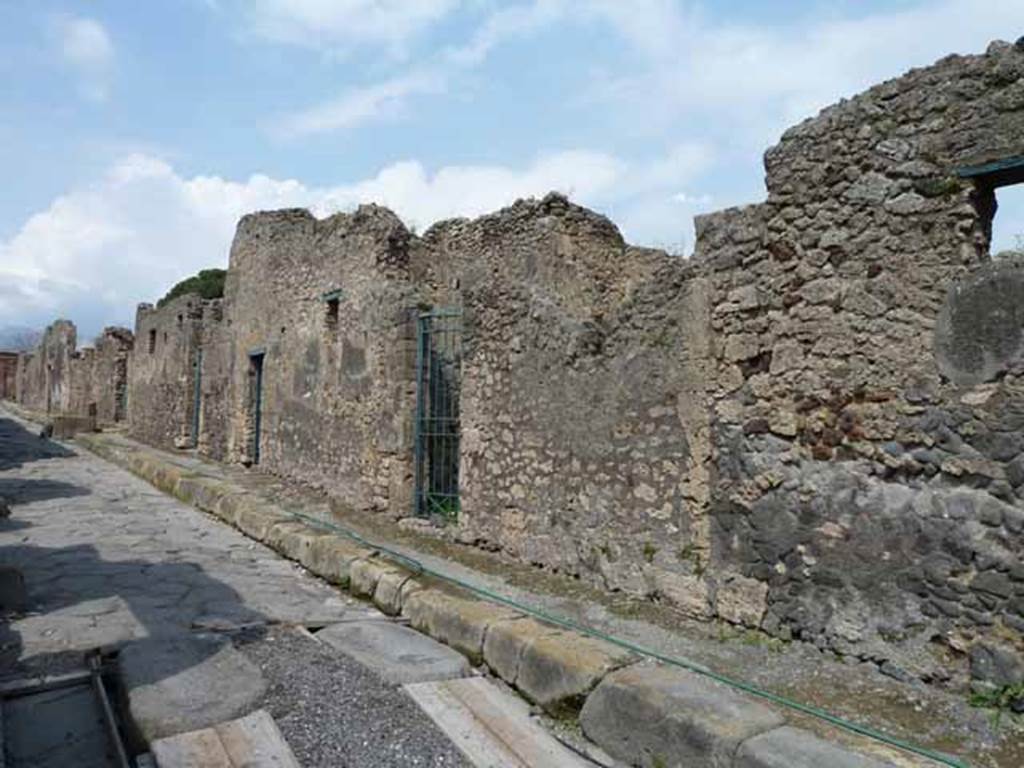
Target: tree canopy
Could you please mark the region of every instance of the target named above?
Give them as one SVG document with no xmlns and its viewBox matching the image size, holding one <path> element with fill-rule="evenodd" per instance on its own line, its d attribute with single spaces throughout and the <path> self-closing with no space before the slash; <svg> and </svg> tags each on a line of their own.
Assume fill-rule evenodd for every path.
<svg viewBox="0 0 1024 768">
<path fill-rule="evenodd" d="M 161 306 L 178 297 L 187 294 L 196 294 L 204 299 L 223 298 L 226 273 L 224 269 L 213 268 L 201 270 L 195 275 L 180 281 L 171 288 L 164 297 L 159 300 L 157 306 Z"/>
</svg>

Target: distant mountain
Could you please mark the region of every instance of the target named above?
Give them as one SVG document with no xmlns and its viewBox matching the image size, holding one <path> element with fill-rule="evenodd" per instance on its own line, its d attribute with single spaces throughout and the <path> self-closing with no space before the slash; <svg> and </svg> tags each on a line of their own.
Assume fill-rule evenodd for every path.
<svg viewBox="0 0 1024 768">
<path fill-rule="evenodd" d="M 25 326 L 6 326 L 0 329 L 0 351 L 25 351 L 33 349 L 39 342 L 43 334 L 42 329 Z"/>
</svg>

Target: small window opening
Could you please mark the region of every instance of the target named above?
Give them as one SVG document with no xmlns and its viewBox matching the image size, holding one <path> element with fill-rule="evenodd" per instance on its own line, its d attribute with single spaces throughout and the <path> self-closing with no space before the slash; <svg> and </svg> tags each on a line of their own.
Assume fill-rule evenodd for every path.
<svg viewBox="0 0 1024 768">
<path fill-rule="evenodd" d="M 994 258 L 1024 254 L 1024 157 L 1010 157 L 979 165 L 960 168 L 956 171 L 960 178 L 973 181 L 975 187 L 972 193 L 973 204 L 978 212 L 981 231 L 979 250 L 984 253 L 984 247 Z"/>
<path fill-rule="evenodd" d="M 148 353 L 152 355 L 155 351 L 156 343 L 156 329 L 150 329 L 148 333 Z"/>
<path fill-rule="evenodd" d="M 326 300 L 325 328 L 331 333 L 335 333 L 338 330 L 340 301 L 338 297 L 331 297 Z"/>
<path fill-rule="evenodd" d="M 177 323 L 180 327 L 183 323 L 183 315 L 178 313 L 177 318 Z"/>
</svg>

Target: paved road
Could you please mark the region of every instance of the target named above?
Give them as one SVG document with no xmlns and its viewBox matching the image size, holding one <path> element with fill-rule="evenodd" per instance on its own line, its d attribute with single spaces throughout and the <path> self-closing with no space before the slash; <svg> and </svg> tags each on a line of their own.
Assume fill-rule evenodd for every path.
<svg viewBox="0 0 1024 768">
<path fill-rule="evenodd" d="M 229 527 L 161 493 L 139 479 L 79 449 L 38 438 L 30 426 L 0 411 L 0 495 L 11 505 L 12 517 L 0 522 L 0 562 L 23 570 L 29 594 L 29 611 L 7 624 L 0 623 L 0 678 L 22 676 L 28 671 L 52 673 L 79 665 L 82 652 L 99 646 L 192 631 L 198 626 L 227 622 L 317 624 L 340 618 L 360 604 Z M 248 640 L 241 650 L 261 664 L 270 687 L 264 705 L 273 713 L 304 766 L 347 766 L 466 765 L 460 754 L 403 693 L 345 657 L 324 653 L 323 646 L 283 626 Z"/>
</svg>

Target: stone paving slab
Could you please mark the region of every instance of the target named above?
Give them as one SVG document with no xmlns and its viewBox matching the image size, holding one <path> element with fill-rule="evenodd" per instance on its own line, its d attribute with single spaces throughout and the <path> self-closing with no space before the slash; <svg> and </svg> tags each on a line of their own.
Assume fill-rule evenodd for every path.
<svg viewBox="0 0 1024 768">
<path fill-rule="evenodd" d="M 472 669 L 463 655 L 408 627 L 386 621 L 367 621 L 336 624 L 326 627 L 317 633 L 317 639 L 344 653 L 368 667 L 390 683 L 399 684 L 444 680 L 468 676 Z"/>
<path fill-rule="evenodd" d="M 265 692 L 266 686 L 260 670 L 225 639 L 211 636 L 178 635 L 168 638 L 143 640 L 126 646 L 118 658 L 121 682 L 131 721 L 144 742 L 209 727 L 248 714 Z"/>
</svg>

